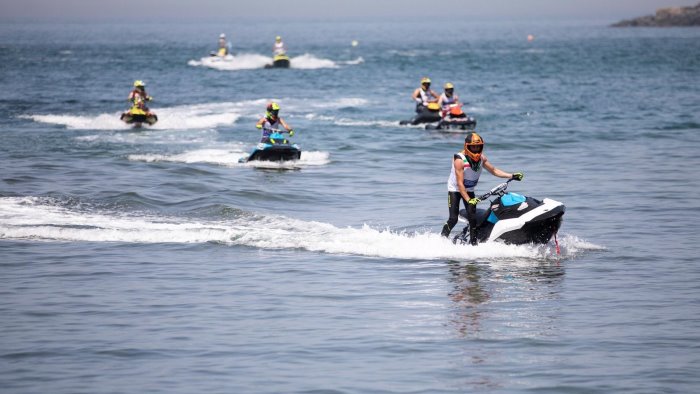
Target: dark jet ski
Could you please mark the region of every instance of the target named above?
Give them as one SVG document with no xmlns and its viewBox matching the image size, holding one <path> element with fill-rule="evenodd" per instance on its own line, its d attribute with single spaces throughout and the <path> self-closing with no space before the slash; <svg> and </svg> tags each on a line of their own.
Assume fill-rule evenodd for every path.
<svg viewBox="0 0 700 394">
<path fill-rule="evenodd" d="M 277 130 L 270 130 L 271 132 L 269 136 L 263 139 L 252 151 L 249 156 L 239 159 L 239 163 L 244 163 L 255 160 L 260 161 L 284 161 L 299 160 L 301 155 L 301 150 L 298 145 L 287 140 L 284 136 L 285 131 Z M 293 137 L 293 130 L 288 134 Z"/>
<path fill-rule="evenodd" d="M 271 64 L 265 65 L 265 68 L 289 68 L 290 66 L 290 61 L 289 57 L 285 54 L 281 54 L 279 55 L 275 55 L 273 59 L 273 63 Z"/>
<path fill-rule="evenodd" d="M 465 130 L 473 130 L 476 126 L 476 119 L 465 114 L 460 103 L 450 105 L 450 107 L 443 112 L 444 115 L 437 124 L 429 124 L 425 126 L 426 130 L 452 130 L 456 129 Z"/>
<path fill-rule="evenodd" d="M 126 123 L 134 126 L 135 127 L 141 127 L 143 123 L 150 125 L 154 124 L 159 120 L 156 114 L 147 109 L 140 102 L 139 104 L 132 106 L 129 110 L 122 113 L 120 119 Z"/>
<path fill-rule="evenodd" d="M 436 103 L 430 103 L 426 106 L 418 105 L 416 109 L 416 115 L 410 120 L 402 120 L 398 123 L 401 125 L 417 125 L 423 123 L 432 123 L 439 122 L 442 118 L 439 105 Z"/>
<path fill-rule="evenodd" d="M 509 181 L 498 185 L 485 194 L 477 198 L 484 200 L 492 196 L 496 196 L 488 209 L 477 209 L 476 216 L 477 240 L 481 242 L 497 240 L 516 245 L 532 243 L 541 244 L 546 244 L 559 230 L 566 207 L 560 202 L 546 198 L 542 200 L 524 196 L 514 193 L 506 192 Z M 453 243 L 469 244 L 469 228 L 468 224 L 462 232 L 453 238 Z M 466 209 L 461 209 L 459 220 L 466 221 Z"/>
</svg>

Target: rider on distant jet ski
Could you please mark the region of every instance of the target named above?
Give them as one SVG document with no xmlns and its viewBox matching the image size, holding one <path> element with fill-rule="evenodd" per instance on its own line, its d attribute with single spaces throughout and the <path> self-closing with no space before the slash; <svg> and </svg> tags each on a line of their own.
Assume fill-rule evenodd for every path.
<svg viewBox="0 0 700 394">
<path fill-rule="evenodd" d="M 219 37 L 218 44 L 218 48 L 217 55 L 222 57 L 228 55 L 230 47 L 230 43 L 228 43 L 226 39 L 226 35 L 222 32 Z"/>
<path fill-rule="evenodd" d="M 281 36 L 276 36 L 275 41 L 273 45 L 273 54 L 274 56 L 278 56 L 285 55 L 287 51 L 284 43 L 281 38 Z"/>
<path fill-rule="evenodd" d="M 434 91 L 430 89 L 431 81 L 428 77 L 421 78 L 421 87 L 415 89 L 412 95 L 412 99 L 417 103 L 416 112 L 420 112 L 423 107 L 427 107 L 429 103 L 437 102 L 439 97 Z"/>
<path fill-rule="evenodd" d="M 272 130 L 278 130 L 280 125 L 289 132 L 290 137 L 294 135 L 294 131 L 282 118 L 278 116 L 280 107 L 276 102 L 270 102 L 267 107 L 265 116 L 260 119 L 255 127 L 262 130 L 261 142 L 268 142 Z"/>
<path fill-rule="evenodd" d="M 152 97 L 148 95 L 145 91 L 145 86 L 144 82 L 140 80 L 136 80 L 134 83 L 134 89 L 130 93 L 128 97 L 128 101 L 133 105 L 131 106 L 139 107 L 148 113 L 148 109 L 145 104 L 146 101 L 151 101 Z"/>
<path fill-rule="evenodd" d="M 464 201 L 467 210 L 470 233 L 470 245 L 477 245 L 476 224 L 476 204 L 480 201 L 474 193 L 474 189 L 479 180 L 483 168 L 487 169 L 493 175 L 502 178 L 509 178 L 520 181 L 524 176 L 522 172 L 508 173 L 494 167 L 483 153 L 484 142 L 478 133 L 472 132 L 466 136 L 463 150 L 453 155 L 451 171 L 447 184 L 448 188 L 448 207 L 450 215 L 441 232 L 442 236 L 448 237 L 452 229 L 458 221 L 460 201 Z"/>
<path fill-rule="evenodd" d="M 448 81 L 444 86 L 444 92 L 439 96 L 438 103 L 443 112 L 449 111 L 449 106 L 453 104 L 459 104 L 459 96 L 454 93 L 454 85 Z"/>
</svg>

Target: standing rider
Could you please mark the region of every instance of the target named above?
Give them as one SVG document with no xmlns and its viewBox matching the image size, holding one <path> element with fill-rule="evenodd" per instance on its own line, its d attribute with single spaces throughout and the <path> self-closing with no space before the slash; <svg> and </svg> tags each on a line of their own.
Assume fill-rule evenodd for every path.
<svg viewBox="0 0 700 394">
<path fill-rule="evenodd" d="M 417 104 L 416 108 L 416 112 L 420 112 L 423 107 L 427 107 L 429 103 L 437 102 L 439 97 L 434 91 L 430 89 L 431 81 L 428 77 L 421 78 L 421 87 L 417 88 L 412 94 L 412 98 Z"/>
<path fill-rule="evenodd" d="M 145 83 L 141 80 L 136 80 L 134 83 L 134 89 L 130 93 L 128 97 L 128 101 L 134 106 L 142 109 L 147 112 L 148 110 L 145 104 L 146 101 L 151 101 L 152 97 L 147 94 L 145 90 Z"/>
<path fill-rule="evenodd" d="M 222 57 L 228 55 L 229 53 L 230 45 L 227 41 L 226 39 L 226 35 L 223 33 L 221 33 L 218 40 L 218 48 L 217 55 Z"/>
<path fill-rule="evenodd" d="M 273 45 L 273 54 L 274 56 L 278 56 L 285 55 L 287 51 L 284 43 L 281 38 L 281 36 L 276 36 L 275 41 Z"/>
<path fill-rule="evenodd" d="M 255 127 L 262 130 L 261 142 L 268 142 L 270 134 L 278 129 L 280 125 L 288 131 L 290 136 L 294 136 L 294 131 L 279 115 L 280 106 L 275 102 L 270 102 L 267 107 L 265 116 L 260 119 Z"/>
<path fill-rule="evenodd" d="M 487 169 L 492 175 L 502 178 L 508 178 L 520 181 L 524 176 L 522 172 L 508 173 L 495 167 L 483 153 L 484 142 L 480 135 L 474 132 L 470 132 L 465 139 L 464 149 L 453 156 L 453 162 L 447 184 L 448 188 L 448 200 L 449 218 L 442 230 L 442 236 L 448 237 L 452 229 L 456 224 L 458 220 L 460 201 L 464 201 L 464 205 L 467 209 L 467 218 L 469 223 L 470 237 L 470 245 L 477 245 L 476 222 L 476 205 L 480 200 L 475 197 L 474 189 L 478 182 L 483 168 Z"/>
<path fill-rule="evenodd" d="M 455 104 L 459 104 L 459 99 L 458 95 L 454 94 L 454 85 L 448 81 L 444 86 L 444 92 L 439 96 L 438 103 L 443 112 L 443 116 L 449 111 L 450 105 Z"/>
</svg>

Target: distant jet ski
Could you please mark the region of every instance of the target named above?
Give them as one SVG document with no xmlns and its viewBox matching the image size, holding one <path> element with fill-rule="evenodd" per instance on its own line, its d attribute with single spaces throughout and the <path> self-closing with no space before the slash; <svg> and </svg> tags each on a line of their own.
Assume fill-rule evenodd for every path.
<svg viewBox="0 0 700 394">
<path fill-rule="evenodd" d="M 298 145 L 287 140 L 284 136 L 285 131 L 277 130 L 269 130 L 271 133 L 253 149 L 249 156 L 239 159 L 239 163 L 245 163 L 251 161 L 284 161 L 299 160 L 301 155 L 301 150 Z M 293 136 L 293 132 L 289 132 L 289 136 Z"/>
<path fill-rule="evenodd" d="M 477 240 L 481 242 L 497 240 L 516 245 L 532 243 L 541 244 L 546 244 L 559 230 L 566 207 L 560 202 L 546 198 L 542 200 L 524 196 L 514 193 L 506 192 L 509 181 L 498 185 L 478 198 L 484 200 L 492 196 L 496 196 L 488 209 L 477 209 L 476 216 Z M 467 225 L 462 232 L 453 238 L 453 243 L 469 244 L 469 226 Z M 467 221 L 466 209 L 461 209 L 459 215 L 460 221 Z"/>
<path fill-rule="evenodd" d="M 428 106 L 419 105 L 416 110 L 416 115 L 412 119 L 408 120 L 402 120 L 398 123 L 401 125 L 417 125 L 423 123 L 432 123 L 439 122 L 442 118 L 439 107 L 438 103 L 428 103 Z"/>
<path fill-rule="evenodd" d="M 133 106 L 128 110 L 121 114 L 120 119 L 126 123 L 134 126 L 135 127 L 141 127 L 143 123 L 150 125 L 155 124 L 158 120 L 157 115 L 146 108 L 142 101 L 139 101 Z"/>
<path fill-rule="evenodd" d="M 453 129 L 472 130 L 476 127 L 476 119 L 470 116 L 466 115 L 462 109 L 462 104 L 456 103 L 449 106 L 449 107 L 443 110 L 443 115 L 439 122 L 435 124 L 428 124 L 425 126 L 426 130 L 449 130 Z"/>
<path fill-rule="evenodd" d="M 265 68 L 289 68 L 290 66 L 290 58 L 285 54 L 278 54 L 273 57 L 273 62 L 274 63 L 265 65 Z"/>
</svg>

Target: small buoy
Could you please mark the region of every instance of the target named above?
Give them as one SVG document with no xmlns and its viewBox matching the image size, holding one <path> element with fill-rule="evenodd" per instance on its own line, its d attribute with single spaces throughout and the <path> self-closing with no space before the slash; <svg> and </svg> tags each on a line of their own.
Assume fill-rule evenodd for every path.
<svg viewBox="0 0 700 394">
<path fill-rule="evenodd" d="M 534 41 L 535 37 L 533 36 L 535 35 L 529 34 L 527 37 L 528 42 L 530 42 Z"/>
<path fill-rule="evenodd" d="M 352 40 L 351 45 L 354 47 L 358 46 L 358 44 L 359 44 L 357 40 Z"/>
</svg>

